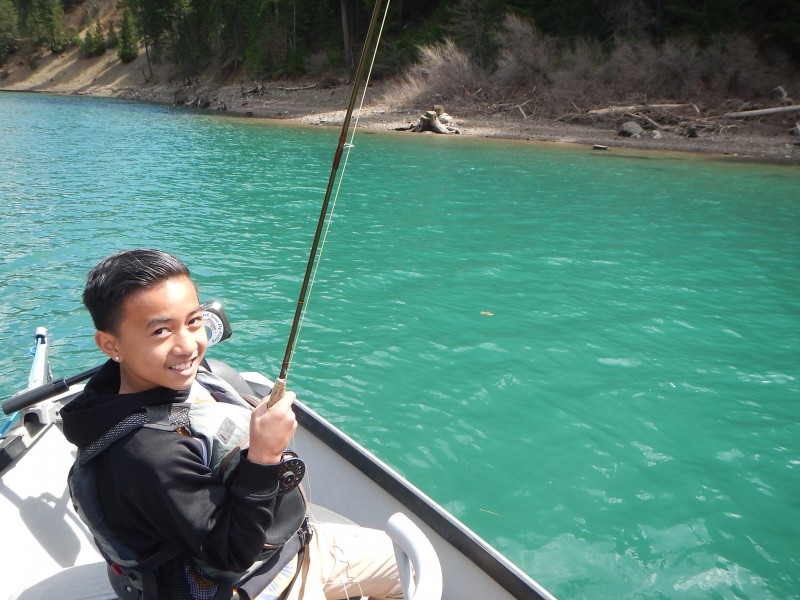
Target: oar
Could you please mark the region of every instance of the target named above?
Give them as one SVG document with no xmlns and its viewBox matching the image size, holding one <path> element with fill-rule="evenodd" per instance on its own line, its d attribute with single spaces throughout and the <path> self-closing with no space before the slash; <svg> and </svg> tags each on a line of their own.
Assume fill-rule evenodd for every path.
<svg viewBox="0 0 800 600">
<path fill-rule="evenodd" d="M 365 42 L 361 53 L 346 112 L 334 157 L 332 167 L 308 261 L 287 344 L 279 375 L 275 381 L 267 404 L 269 408 L 284 396 L 286 385 L 286 380 L 305 305 L 306 298 L 313 272 L 320 241 L 327 217 L 330 200 L 351 120 L 357 96 L 360 83 L 363 78 L 367 63 L 367 59 L 376 31 L 383 0 L 376 0 Z"/>
<path fill-rule="evenodd" d="M 7 415 L 28 407 L 59 394 L 67 391 L 73 385 L 89 378 L 101 369 L 101 365 L 75 375 L 59 379 L 20 393 L 3 403 L 2 408 L 3 412 Z"/>
</svg>

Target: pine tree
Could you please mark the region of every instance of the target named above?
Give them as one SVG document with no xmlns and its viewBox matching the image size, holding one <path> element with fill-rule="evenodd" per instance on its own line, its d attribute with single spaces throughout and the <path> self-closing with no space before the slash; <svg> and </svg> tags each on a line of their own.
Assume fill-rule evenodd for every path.
<svg viewBox="0 0 800 600">
<path fill-rule="evenodd" d="M 114 26 L 113 22 L 109 21 L 107 24 L 106 45 L 106 49 L 113 49 L 117 47 L 119 42 L 118 34 Z"/>
<path fill-rule="evenodd" d="M 95 24 L 94 31 L 88 30 L 81 44 L 81 53 L 84 57 L 89 58 L 104 55 L 106 48 L 106 40 L 101 26 L 98 20 Z"/>
<path fill-rule="evenodd" d="M 50 48 L 52 52 L 62 52 L 66 47 L 68 43 L 68 38 L 64 21 L 64 12 L 59 0 L 44 0 L 43 7 L 45 30 L 47 34 Z"/>
<path fill-rule="evenodd" d="M 81 42 L 80 48 L 82 56 L 88 58 L 94 55 L 93 53 L 95 44 L 94 41 L 94 36 L 91 30 L 87 30 L 86 34 Z"/>
<path fill-rule="evenodd" d="M 94 41 L 95 39 L 94 55 L 97 56 L 101 55 L 105 52 L 106 48 L 106 41 L 104 33 L 101 25 L 99 19 L 95 26 Z"/>
<path fill-rule="evenodd" d="M 0 64 L 1 66 L 9 54 L 15 49 L 17 34 L 17 24 L 19 16 L 15 7 L 11 0 L 0 0 Z"/>
<path fill-rule="evenodd" d="M 123 14 L 117 51 L 120 60 L 125 63 L 130 63 L 138 57 L 139 52 L 138 39 L 138 35 L 133 18 L 127 8 Z"/>
</svg>

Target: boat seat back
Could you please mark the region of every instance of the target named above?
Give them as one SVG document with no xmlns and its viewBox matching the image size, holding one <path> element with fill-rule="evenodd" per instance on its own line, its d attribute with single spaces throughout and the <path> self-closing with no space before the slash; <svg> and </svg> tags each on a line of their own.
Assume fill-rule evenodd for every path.
<svg viewBox="0 0 800 600">
<path fill-rule="evenodd" d="M 254 391 L 236 369 L 224 362 L 206 357 L 205 361 L 208 366 L 208 370 L 224 380 L 242 396 L 254 396 Z"/>
<path fill-rule="evenodd" d="M 410 600 L 441 600 L 443 588 L 443 579 L 440 561 L 434 547 L 419 527 L 412 522 L 404 513 L 396 513 L 389 518 L 386 527 L 386 532 L 393 541 L 405 599 Z"/>
</svg>

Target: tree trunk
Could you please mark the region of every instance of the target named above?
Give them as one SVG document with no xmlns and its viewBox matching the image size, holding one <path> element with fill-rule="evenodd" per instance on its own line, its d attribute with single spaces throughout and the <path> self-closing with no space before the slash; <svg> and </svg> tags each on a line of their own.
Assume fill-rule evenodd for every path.
<svg viewBox="0 0 800 600">
<path fill-rule="evenodd" d="M 147 35 L 145 31 L 144 22 L 145 22 L 143 5 L 140 3 L 138 7 L 140 14 L 140 25 L 142 28 L 142 36 L 145 52 L 149 75 L 148 81 L 152 81 L 153 77 L 153 73 L 150 58 L 149 52 L 148 39 Z"/>
<path fill-rule="evenodd" d="M 351 37 L 352 8 L 350 0 L 340 0 L 344 44 L 343 48 L 344 54 L 344 60 L 347 67 L 352 68 L 354 63 L 353 58 L 352 40 Z"/>
<path fill-rule="evenodd" d="M 446 115 L 442 108 L 441 112 L 434 110 L 430 110 L 421 115 L 418 123 L 412 126 L 397 128 L 397 130 L 405 130 L 415 132 L 422 132 L 429 131 L 440 134 L 456 133 L 461 135 L 461 131 L 457 127 L 443 124 L 440 120 L 440 115 Z"/>
</svg>

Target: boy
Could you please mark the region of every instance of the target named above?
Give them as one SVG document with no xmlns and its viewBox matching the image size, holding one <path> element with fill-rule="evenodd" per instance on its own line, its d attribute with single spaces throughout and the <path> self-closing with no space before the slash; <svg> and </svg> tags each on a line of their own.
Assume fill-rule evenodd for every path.
<svg viewBox="0 0 800 600">
<path fill-rule="evenodd" d="M 249 448 L 240 451 L 238 467 L 224 484 L 211 466 L 207 448 L 195 433 L 138 426 L 101 450 L 91 459 L 96 475 L 96 486 L 103 517 L 115 535 L 142 557 L 168 556 L 166 563 L 155 566 L 154 577 L 158 599 L 231 598 L 243 578 L 231 575 L 245 573 L 261 555 L 272 532 L 294 518 L 278 499 L 279 466 L 297 425 L 292 408 L 294 394 L 289 392 L 269 410 L 264 400 L 249 413 Z M 212 411 L 223 410 L 196 377 L 208 343 L 197 291 L 186 266 L 174 256 L 155 250 L 138 249 L 114 253 L 91 269 L 82 298 L 96 326 L 95 343 L 110 359 L 88 383 L 84 392 L 62 410 L 65 436 L 82 451 L 109 437 L 114 428 L 155 407 L 208 403 Z M 295 556 L 280 573 L 291 588 L 288 597 L 315 600 L 345 598 L 362 595 L 380 598 L 402 598 L 391 542 L 383 532 L 353 526 L 316 524 L 302 566 Z M 256 597 L 276 597 L 272 590 Z M 237 597 L 248 597 L 241 589 Z"/>
</svg>

